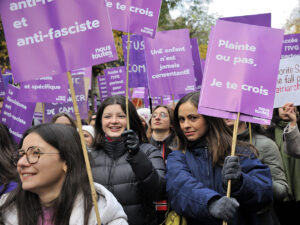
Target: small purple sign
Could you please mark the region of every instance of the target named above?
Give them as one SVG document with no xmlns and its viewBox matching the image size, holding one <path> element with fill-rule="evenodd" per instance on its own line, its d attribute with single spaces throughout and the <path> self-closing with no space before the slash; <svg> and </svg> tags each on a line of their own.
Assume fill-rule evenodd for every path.
<svg viewBox="0 0 300 225">
<path fill-rule="evenodd" d="M 20 101 L 19 96 L 23 94 L 21 93 L 19 89 L 11 85 L 8 85 L 6 97 L 4 101 L 3 106 L 0 117 L 0 121 L 6 125 L 9 129 L 9 131 L 12 135 L 16 142 L 17 142 L 18 144 L 22 137 L 24 132 L 29 128 L 31 127 L 32 123 L 33 116 L 36 104 L 34 103 L 25 103 Z"/>
<path fill-rule="evenodd" d="M 8 85 L 13 83 L 13 81 L 12 72 L 9 70 L 5 70 L 5 71 L 2 75 L 3 80 L 5 88 L 5 90 L 8 86 Z"/>
<path fill-rule="evenodd" d="M 194 62 L 194 73 L 196 80 L 196 90 L 200 90 L 201 88 L 203 73 L 203 69 L 201 67 L 201 62 L 199 50 L 197 38 L 192 38 L 191 41 L 193 62 Z"/>
<path fill-rule="evenodd" d="M 48 0 L 22 1 L 12 2 L 9 0 L 1 0 L 1 12 L 6 40 L 15 82 L 31 80 L 45 76 L 52 76 L 76 69 L 115 60 L 117 59 L 112 30 L 104 0 L 66 0 L 60 1 Z"/>
<path fill-rule="evenodd" d="M 65 112 L 69 113 L 75 120 L 75 115 L 70 89 L 69 90 L 69 94 L 66 102 L 64 103 L 45 103 L 45 122 L 50 122 L 53 116 L 61 112 Z M 88 112 L 85 93 L 83 76 L 81 75 L 75 75 L 77 76 L 72 76 L 72 79 L 75 91 L 76 99 L 81 119 L 85 119 L 88 118 Z"/>
<path fill-rule="evenodd" d="M 154 38 L 159 17 L 161 4 L 161 0 L 144 1 L 138 0 L 106 0 L 106 6 L 108 10 L 110 16 L 112 27 L 113 29 L 137 34 L 149 37 Z"/>
<path fill-rule="evenodd" d="M 298 34 L 294 34 L 284 35 L 284 39 L 282 49 L 281 58 L 294 57 L 292 56 L 300 55 L 300 33 L 296 33 Z"/>
<path fill-rule="evenodd" d="M 199 104 L 199 107 L 203 107 L 221 110 L 231 112 L 240 112 L 249 115 L 270 120 L 272 117 L 276 83 L 278 71 L 283 34 L 283 30 L 269 28 L 267 27 L 218 20 L 213 33 L 213 37 L 210 43 L 210 49 L 206 63 Z"/>
<path fill-rule="evenodd" d="M 29 81 L 20 82 L 20 89 L 22 93 L 20 96 L 21 101 L 26 102 L 42 102 L 47 103 L 62 102 L 66 102 L 66 101 L 68 97 L 68 81 L 66 73 L 64 73 L 58 76 L 49 76 Z"/>
<path fill-rule="evenodd" d="M 108 91 L 106 79 L 105 75 L 101 75 L 103 76 L 98 76 L 98 84 L 100 96 L 100 100 L 103 101 L 109 96 L 110 96 L 110 93 Z"/>
<path fill-rule="evenodd" d="M 117 67 L 113 68 L 105 69 L 104 72 L 107 84 L 107 89 L 111 96 L 116 95 L 121 95 L 125 96 L 126 94 L 126 71 L 125 67 Z"/>
<path fill-rule="evenodd" d="M 228 21 L 241 23 L 255 25 L 260 26 L 271 27 L 271 13 L 267 13 L 265 14 L 246 15 L 244 16 L 226 17 L 220 18 L 220 20 L 223 20 Z"/>
<path fill-rule="evenodd" d="M 136 87 L 138 88 L 133 88 L 132 96 L 130 97 L 135 98 L 142 98 L 142 100 L 145 96 L 147 88 L 143 87 Z"/>
<path fill-rule="evenodd" d="M 174 30 L 158 32 L 155 39 L 144 38 L 145 44 L 145 52 L 147 67 L 147 71 L 150 94 L 152 96 L 160 96 L 174 94 L 181 94 L 188 93 L 195 90 L 195 82 L 194 69 L 192 57 L 191 46 L 189 35 L 189 31 L 186 29 L 181 29 L 179 30 Z"/>
<path fill-rule="evenodd" d="M 5 87 L 2 75 L 1 70 L 0 68 L 0 97 L 4 97 L 5 95 Z"/>
<path fill-rule="evenodd" d="M 138 35 L 134 35 L 130 37 L 130 44 L 129 65 L 129 88 L 140 87 L 148 87 L 147 75 L 146 70 L 146 66 L 143 36 Z M 127 68 L 127 44 L 128 36 L 124 35 L 122 36 L 123 46 L 124 60 L 125 64 L 125 68 Z"/>
</svg>

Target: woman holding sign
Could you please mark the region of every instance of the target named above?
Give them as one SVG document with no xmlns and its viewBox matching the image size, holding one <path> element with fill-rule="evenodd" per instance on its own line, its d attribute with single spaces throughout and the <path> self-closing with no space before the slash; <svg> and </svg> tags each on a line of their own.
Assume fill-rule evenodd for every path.
<svg viewBox="0 0 300 225">
<path fill-rule="evenodd" d="M 157 224 L 155 213 L 154 201 L 162 199 L 165 189 L 165 166 L 160 152 L 153 145 L 147 144 L 147 139 L 145 131 L 141 121 L 133 104 L 128 100 L 129 121 L 127 121 L 126 108 L 126 100 L 124 96 L 118 95 L 107 98 L 100 106 L 97 115 L 95 127 L 96 132 L 94 143 L 94 148 L 91 152 L 91 163 L 94 180 L 108 188 L 116 197 L 123 207 L 128 217 L 128 221 L 130 225 L 151 225 Z M 130 130 L 126 130 L 128 122 L 130 123 Z"/>
<path fill-rule="evenodd" d="M 217 118 L 198 114 L 198 110 L 199 92 L 193 92 L 183 97 L 176 106 L 174 113 L 175 130 L 177 134 L 182 151 L 174 151 L 168 155 L 166 182 L 167 180 L 167 191 L 171 206 L 179 215 L 185 216 L 189 225 L 214 225 L 219 223 L 223 220 L 230 222 L 231 225 L 256 224 L 256 212 L 266 205 L 272 202 L 272 182 L 269 168 L 261 163 L 256 157 L 256 153 L 249 144 L 243 143 L 237 143 L 236 156 L 230 156 L 232 140 L 232 133 L 221 118 Z M 231 179 L 231 198 L 226 197 L 227 181 Z"/>
<path fill-rule="evenodd" d="M 59 124 L 41 124 L 30 129 L 23 135 L 18 153 L 17 164 L 17 169 L 21 181 L 17 189 L 14 191 L 2 196 L 0 200 L 0 224 L 9 225 L 39 225 L 43 224 L 52 225 L 96 225 L 97 221 L 93 206 L 90 188 L 78 132 L 72 127 Z M 117 225 L 115 224 L 127 225 L 126 216 L 121 206 L 112 194 L 101 185 L 95 183 L 95 187 L 98 199 L 98 206 L 100 213 L 101 223 L 107 225 Z"/>
</svg>

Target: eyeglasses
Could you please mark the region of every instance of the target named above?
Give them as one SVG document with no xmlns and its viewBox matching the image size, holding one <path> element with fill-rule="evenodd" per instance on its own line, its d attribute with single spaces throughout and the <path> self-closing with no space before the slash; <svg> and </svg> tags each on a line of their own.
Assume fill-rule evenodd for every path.
<svg viewBox="0 0 300 225">
<path fill-rule="evenodd" d="M 26 155 L 26 160 L 27 158 L 28 163 L 32 164 L 36 164 L 39 160 L 40 156 L 44 154 L 61 154 L 59 153 L 50 153 L 42 152 L 39 147 L 35 146 L 30 146 L 26 151 L 21 149 L 19 150 L 17 156 L 15 158 L 15 163 L 17 164 L 18 161 L 25 155 Z"/>
<path fill-rule="evenodd" d="M 166 118 L 169 116 L 164 112 L 160 112 L 162 113 L 157 114 L 159 113 L 154 113 L 152 114 L 152 118 L 156 119 L 157 118 L 160 116 L 162 119 Z"/>
</svg>

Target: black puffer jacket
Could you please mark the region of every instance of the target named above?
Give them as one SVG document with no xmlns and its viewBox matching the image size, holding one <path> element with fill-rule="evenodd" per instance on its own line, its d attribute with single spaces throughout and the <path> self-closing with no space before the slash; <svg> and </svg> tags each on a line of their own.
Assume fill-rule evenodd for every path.
<svg viewBox="0 0 300 225">
<path fill-rule="evenodd" d="M 111 142 L 105 141 L 103 149 L 93 150 L 91 152 L 91 162 L 94 181 L 103 185 L 114 194 L 114 195 L 123 207 L 128 217 L 128 221 L 130 225 L 151 225 L 157 224 L 155 214 L 154 201 L 161 199 L 165 192 L 165 166 L 160 153 L 153 145 L 147 144 L 141 144 L 138 153 L 132 157 L 128 154 L 123 141 L 117 141 Z"/>
</svg>

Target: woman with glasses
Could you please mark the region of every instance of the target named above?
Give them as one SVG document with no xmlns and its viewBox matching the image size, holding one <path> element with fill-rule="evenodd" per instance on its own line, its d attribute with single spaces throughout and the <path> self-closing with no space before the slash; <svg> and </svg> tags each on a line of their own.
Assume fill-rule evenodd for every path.
<svg viewBox="0 0 300 225">
<path fill-rule="evenodd" d="M 230 225 L 252 225 L 257 224 L 257 217 L 256 212 L 272 202 L 272 181 L 270 171 L 267 165 L 262 164 L 256 157 L 257 152 L 251 144 L 238 142 L 236 148 L 236 156 L 230 156 L 232 141 L 232 132 L 225 123 L 222 118 L 218 118 L 199 114 L 198 110 L 199 92 L 193 92 L 185 96 L 178 102 L 174 111 L 174 118 L 175 130 L 180 142 L 180 149 L 183 151 L 173 151 L 168 157 L 166 178 L 167 184 L 166 188 L 172 209 L 176 211 L 179 215 L 186 217 L 188 225 L 210 225 L 221 224 L 222 220 L 228 221 Z M 231 180 L 231 198 L 226 196 L 228 180 Z"/>
<path fill-rule="evenodd" d="M 0 197 L 5 193 L 9 192 L 14 189 L 15 189 L 17 185 L 16 181 L 18 176 L 17 173 L 15 165 L 14 166 L 13 156 L 15 145 L 7 127 L 4 124 L 0 123 L 0 176 Z"/>
<path fill-rule="evenodd" d="M 25 132 L 20 143 L 20 149 L 18 152 L 17 169 L 20 179 L 20 183 L 17 189 L 9 194 L 3 195 L 0 201 L 0 224 L 11 225 L 41 225 L 45 224 L 50 225 L 97 225 L 96 216 L 93 207 L 90 188 L 78 132 L 72 127 L 59 124 L 43 124 L 31 128 Z M 95 183 L 95 187 L 97 194 L 99 211 L 102 224 L 111 225 L 120 224 L 125 225 L 127 218 L 121 206 L 110 192 L 101 185 Z"/>
<path fill-rule="evenodd" d="M 95 127 L 96 132 L 94 143 L 94 148 L 91 152 L 92 170 L 95 181 L 105 186 L 113 193 L 124 208 L 124 210 L 128 217 L 128 221 L 130 225 L 157 225 L 153 201 L 161 199 L 165 190 L 165 166 L 160 153 L 153 145 L 147 144 L 148 142 L 145 131 L 136 109 L 132 103 L 128 100 L 129 121 L 127 120 L 126 109 L 126 101 L 125 96 L 117 95 L 110 97 L 103 101 L 98 110 Z M 131 126 L 127 131 L 127 122 Z"/>
<path fill-rule="evenodd" d="M 158 105 L 153 110 L 151 118 L 149 122 L 150 124 L 150 128 L 148 134 L 148 138 L 151 144 L 158 148 L 163 158 L 165 163 L 167 162 L 167 157 L 172 151 L 176 149 L 177 145 L 177 138 L 175 134 L 174 127 L 173 114 L 173 110 L 167 106 L 163 105 Z M 163 200 L 157 201 L 156 206 L 157 216 L 160 222 L 164 221 L 167 208 L 167 196 L 164 196 Z"/>
</svg>

